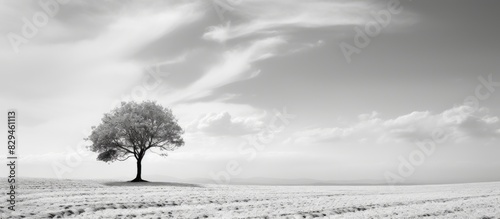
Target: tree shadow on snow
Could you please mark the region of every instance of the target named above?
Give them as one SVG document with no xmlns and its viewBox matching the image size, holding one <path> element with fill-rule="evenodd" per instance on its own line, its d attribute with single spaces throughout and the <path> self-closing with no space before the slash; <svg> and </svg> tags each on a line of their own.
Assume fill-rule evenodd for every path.
<svg viewBox="0 0 500 219">
<path fill-rule="evenodd" d="M 156 186 L 163 186 L 168 187 L 166 186 L 175 187 L 202 187 L 202 186 L 195 184 L 182 183 L 166 182 L 150 182 L 146 181 L 142 182 L 133 182 L 127 181 L 129 182 L 106 182 L 102 183 L 103 185 L 110 186 Z"/>
</svg>

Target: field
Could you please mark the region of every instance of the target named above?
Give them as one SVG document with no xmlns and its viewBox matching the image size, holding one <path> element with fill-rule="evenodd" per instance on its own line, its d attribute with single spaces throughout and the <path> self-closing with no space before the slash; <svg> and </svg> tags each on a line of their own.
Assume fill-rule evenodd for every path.
<svg viewBox="0 0 500 219">
<path fill-rule="evenodd" d="M 500 183 L 487 183 L 421 186 L 401 186 L 397 187 L 381 186 L 233 186 L 213 185 L 185 186 L 162 183 L 132 186 L 122 183 L 107 183 L 94 181 L 31 179 L 21 179 L 16 198 L 16 211 L 19 215 L 7 215 L 5 204 L 0 207 L 1 218 L 485 218 L 500 218 Z M 2 184 L 3 200 L 7 200 L 4 191 L 6 184 Z"/>
</svg>

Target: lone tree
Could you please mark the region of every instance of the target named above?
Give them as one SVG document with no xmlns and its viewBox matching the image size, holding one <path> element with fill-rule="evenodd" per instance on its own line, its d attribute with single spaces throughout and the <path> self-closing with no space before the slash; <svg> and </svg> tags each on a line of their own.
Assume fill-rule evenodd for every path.
<svg viewBox="0 0 500 219">
<path fill-rule="evenodd" d="M 93 126 L 91 135 L 86 139 L 92 141 L 92 145 L 88 147 L 91 151 L 99 153 L 97 159 L 106 162 L 123 161 L 131 157 L 135 158 L 137 162 L 137 176 L 130 182 L 143 182 L 141 175 L 141 163 L 147 151 L 155 152 L 163 156 L 167 156 L 167 151 L 171 151 L 185 144 L 181 136 L 184 132 L 181 127 L 177 124 L 177 120 L 170 110 L 152 101 L 146 101 L 141 103 L 131 102 L 122 102 L 121 106 L 104 115 L 101 123 L 97 127 Z"/>
</svg>

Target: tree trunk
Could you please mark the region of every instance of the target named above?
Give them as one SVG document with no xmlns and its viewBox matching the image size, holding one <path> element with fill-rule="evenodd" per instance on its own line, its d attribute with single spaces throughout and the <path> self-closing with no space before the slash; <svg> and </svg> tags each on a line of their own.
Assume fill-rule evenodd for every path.
<svg viewBox="0 0 500 219">
<path fill-rule="evenodd" d="M 141 176 L 142 167 L 141 162 L 142 162 L 142 158 L 140 159 L 138 159 L 137 162 L 137 174 L 135 179 L 130 182 L 144 182 L 146 181 L 142 179 Z"/>
</svg>

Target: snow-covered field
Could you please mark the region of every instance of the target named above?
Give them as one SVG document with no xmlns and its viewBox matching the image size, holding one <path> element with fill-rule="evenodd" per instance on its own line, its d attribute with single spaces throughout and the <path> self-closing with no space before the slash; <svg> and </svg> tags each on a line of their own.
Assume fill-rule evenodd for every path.
<svg viewBox="0 0 500 219">
<path fill-rule="evenodd" d="M 204 185 L 197 187 L 186 187 L 166 185 L 142 186 L 125 186 L 119 183 L 109 185 L 94 181 L 83 181 L 28 179 L 20 179 L 16 207 L 16 212 L 22 216 L 6 216 L 5 211 L 6 201 L 0 209 L 1 218 L 83 218 L 500 218 L 500 183 L 486 183 L 447 185 L 390 187 L 386 186 L 238 186 Z M 6 200 L 5 193 L 1 200 Z M 3 184 L 3 192 L 6 184 Z"/>
</svg>

